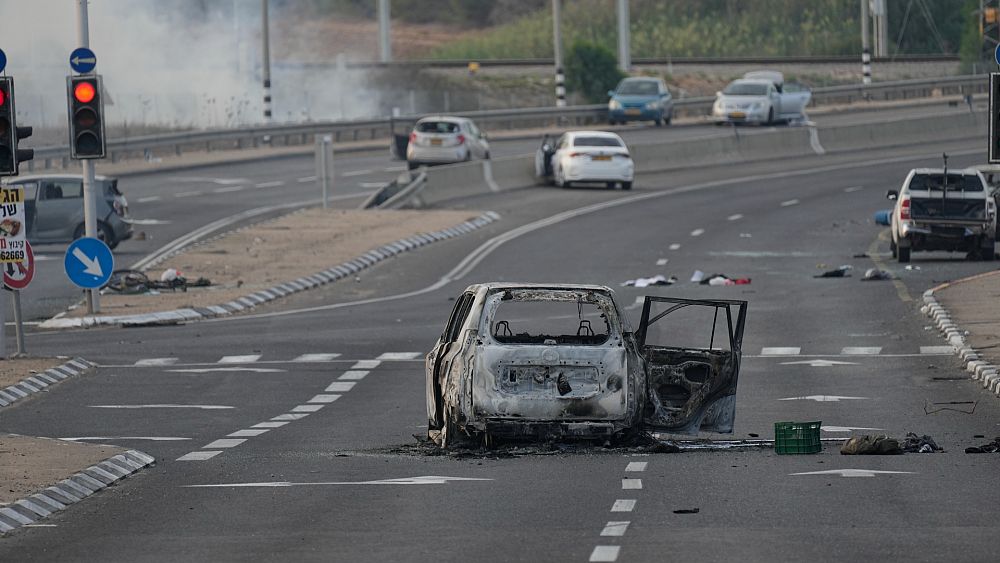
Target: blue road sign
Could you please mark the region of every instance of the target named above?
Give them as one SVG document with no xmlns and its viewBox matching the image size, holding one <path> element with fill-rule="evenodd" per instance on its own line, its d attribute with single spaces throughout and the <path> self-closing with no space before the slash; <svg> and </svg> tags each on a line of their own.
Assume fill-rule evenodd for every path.
<svg viewBox="0 0 1000 563">
<path fill-rule="evenodd" d="M 88 48 L 80 47 L 71 52 L 69 60 L 72 70 L 78 73 L 83 74 L 89 73 L 95 68 L 97 61 L 95 53 Z"/>
<path fill-rule="evenodd" d="M 7 58 L 5 54 L 1 49 L 0 52 L 0 73 L 4 70 L 7 63 Z"/>
<path fill-rule="evenodd" d="M 113 253 L 104 242 L 96 238 L 86 237 L 75 240 L 67 249 L 64 259 L 64 268 L 71 282 L 80 287 L 86 289 L 98 288 L 104 285 L 110 279 L 114 265 Z"/>
<path fill-rule="evenodd" d="M 998 64 L 1000 64 L 1000 44 L 998 44 L 995 50 L 995 59 Z"/>
</svg>

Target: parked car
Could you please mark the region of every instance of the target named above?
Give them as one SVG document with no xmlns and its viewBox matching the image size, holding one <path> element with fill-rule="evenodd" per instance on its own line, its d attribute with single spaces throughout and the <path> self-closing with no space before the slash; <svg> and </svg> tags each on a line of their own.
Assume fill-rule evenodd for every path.
<svg viewBox="0 0 1000 563">
<path fill-rule="evenodd" d="M 670 93 L 663 79 L 648 77 L 630 77 L 622 80 L 615 89 L 608 92 L 610 99 L 608 103 L 609 123 L 613 125 L 617 123 L 624 123 L 628 121 L 652 121 L 658 126 L 671 123 L 674 111 L 674 104 Z"/>
<path fill-rule="evenodd" d="M 443 116 L 424 117 L 416 122 L 410 136 L 406 151 L 408 166 L 411 170 L 421 165 L 445 164 L 466 161 L 473 159 L 490 159 L 490 149 L 486 134 L 478 128 L 472 120 L 466 118 Z"/>
<path fill-rule="evenodd" d="M 722 91 L 716 93 L 716 98 L 712 110 L 712 118 L 717 123 L 743 123 L 770 124 L 780 121 L 805 119 L 805 109 L 811 98 L 811 91 L 798 83 L 785 83 L 782 73 L 774 71 L 756 71 L 746 73 L 743 78 L 733 81 Z"/>
<path fill-rule="evenodd" d="M 598 131 L 577 131 L 565 133 L 553 143 L 547 135 L 544 139 L 541 146 L 536 153 L 535 162 L 536 177 L 561 187 L 568 187 L 576 183 L 603 183 L 611 190 L 618 184 L 625 190 L 631 189 L 634 176 L 634 164 L 627 147 L 621 137 L 613 133 Z"/>
<path fill-rule="evenodd" d="M 997 227 L 995 233 L 995 241 L 1000 239 L 1000 165 L 996 164 L 989 164 L 985 165 L 978 165 L 974 167 L 981 173 L 986 181 L 990 197 L 992 197 L 994 204 L 994 208 L 998 210 Z"/>
<path fill-rule="evenodd" d="M 85 235 L 82 175 L 36 175 L 17 177 L 10 180 L 8 185 L 23 188 L 25 193 L 26 236 L 30 243 L 39 244 L 69 242 Z M 95 186 L 97 197 L 97 223 L 98 237 L 113 249 L 122 241 L 131 238 L 134 230 L 128 220 L 128 202 L 118 187 L 118 179 L 109 177 L 95 176 Z"/>
<path fill-rule="evenodd" d="M 899 190 L 888 190 L 887 198 L 896 202 L 891 214 L 891 252 L 901 263 L 910 262 L 911 251 L 959 251 L 988 260 L 993 260 L 995 255 L 994 247 L 997 235 L 997 203 L 982 174 L 976 169 L 942 169 L 921 168 L 910 171 Z"/>
<path fill-rule="evenodd" d="M 609 287 L 594 285 L 541 284 L 492 282 L 469 286 L 456 301 L 443 333 L 425 359 L 429 438 L 446 447 L 464 442 L 527 438 L 625 439 L 643 431 L 691 434 L 701 431 L 730 433 L 733 429 L 737 383 L 747 303 L 743 301 L 695 300 L 646 296 L 638 329 L 634 332 Z"/>
</svg>

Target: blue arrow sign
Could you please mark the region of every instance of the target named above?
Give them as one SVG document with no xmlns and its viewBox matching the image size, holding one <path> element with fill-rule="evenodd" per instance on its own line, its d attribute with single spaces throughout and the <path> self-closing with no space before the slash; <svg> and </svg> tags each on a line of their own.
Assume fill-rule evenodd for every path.
<svg viewBox="0 0 1000 563">
<path fill-rule="evenodd" d="M 69 60 L 72 70 L 78 73 L 83 74 L 89 73 L 95 68 L 97 61 L 95 53 L 88 48 L 80 47 L 71 52 Z"/>
<path fill-rule="evenodd" d="M 1 49 L 0 52 L 0 73 L 4 70 L 7 63 L 7 58 L 5 54 Z"/>
<path fill-rule="evenodd" d="M 67 248 L 64 260 L 64 269 L 71 282 L 80 287 L 86 289 L 100 288 L 110 279 L 114 265 L 114 260 L 111 251 L 104 242 L 96 238 L 85 237 L 76 240 Z"/>
</svg>

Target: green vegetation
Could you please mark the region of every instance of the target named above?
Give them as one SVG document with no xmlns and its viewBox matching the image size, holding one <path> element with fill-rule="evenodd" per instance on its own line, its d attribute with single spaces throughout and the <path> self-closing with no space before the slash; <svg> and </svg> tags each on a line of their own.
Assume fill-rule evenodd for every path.
<svg viewBox="0 0 1000 563">
<path fill-rule="evenodd" d="M 592 43 L 577 41 L 571 48 L 566 58 L 565 68 L 567 82 L 566 86 L 570 91 L 579 92 L 589 103 L 599 103 L 607 100 L 607 91 L 614 88 L 625 75 L 617 68 L 616 56 L 608 49 Z"/>
</svg>

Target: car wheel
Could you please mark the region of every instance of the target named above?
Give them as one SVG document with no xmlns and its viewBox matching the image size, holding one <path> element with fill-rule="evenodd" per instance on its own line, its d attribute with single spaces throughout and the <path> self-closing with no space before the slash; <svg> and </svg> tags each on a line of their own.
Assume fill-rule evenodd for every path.
<svg viewBox="0 0 1000 563">
<path fill-rule="evenodd" d="M 607 182 L 606 184 L 606 188 L 610 190 L 615 188 L 616 187 L 616 183 L 614 182 Z"/>
<path fill-rule="evenodd" d="M 890 247 L 892 258 L 897 258 L 897 247 L 894 241 L 890 240 Z"/>
<path fill-rule="evenodd" d="M 663 122 L 663 121 L 662 117 L 661 119 L 655 119 L 654 122 L 657 127 L 658 127 L 662 126 Z"/>
<path fill-rule="evenodd" d="M 980 256 L 983 261 L 993 261 L 995 257 L 995 241 L 992 239 L 987 239 L 986 244 L 980 248 Z"/>
<path fill-rule="evenodd" d="M 898 263 L 906 263 L 910 262 L 910 253 L 911 249 L 908 247 L 898 247 L 897 251 L 898 255 Z"/>
<path fill-rule="evenodd" d="M 109 249 L 113 249 L 117 247 L 119 242 L 114 236 L 110 228 L 106 223 L 98 222 L 97 225 L 97 238 L 105 243 Z M 80 224 L 75 231 L 74 236 L 74 240 L 85 236 L 85 224 Z"/>
<path fill-rule="evenodd" d="M 671 113 L 666 116 L 665 121 L 664 119 L 665 124 L 670 125 L 672 122 L 673 114 L 672 110 Z"/>
<path fill-rule="evenodd" d="M 484 155 L 484 159 L 489 160 L 491 159 L 491 155 L 489 151 L 487 151 Z"/>
<path fill-rule="evenodd" d="M 408 170 L 412 170 L 417 169 L 419 165 L 417 163 L 408 161 L 407 166 Z"/>
<path fill-rule="evenodd" d="M 621 183 L 621 185 L 623 190 L 631 190 L 632 188 L 632 182 L 630 181 L 625 181 Z"/>
</svg>

